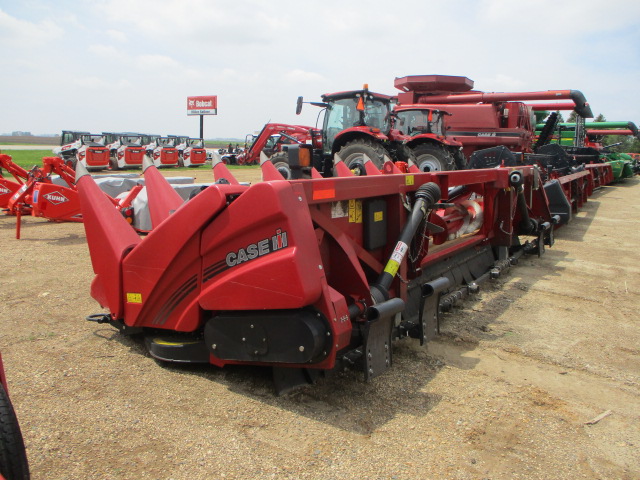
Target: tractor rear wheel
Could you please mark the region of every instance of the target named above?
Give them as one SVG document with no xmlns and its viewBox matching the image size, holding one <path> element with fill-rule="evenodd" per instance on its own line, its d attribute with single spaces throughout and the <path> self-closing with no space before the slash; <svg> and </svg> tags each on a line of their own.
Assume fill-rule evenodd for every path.
<svg viewBox="0 0 640 480">
<path fill-rule="evenodd" d="M 413 151 L 416 157 L 416 165 L 421 172 L 444 171 L 455 170 L 456 163 L 451 154 L 439 146 L 430 144 L 422 144 L 415 147 Z"/>
<path fill-rule="evenodd" d="M 382 169 L 384 158 L 386 151 L 381 145 L 369 139 L 363 138 L 359 138 L 346 143 L 337 153 L 351 171 L 352 170 L 357 176 L 366 175 L 364 156 L 368 156 L 378 169 Z"/>
<path fill-rule="evenodd" d="M 291 173 L 291 169 L 288 162 L 288 152 L 279 152 L 270 157 L 270 161 L 272 162 L 275 167 L 281 174 L 286 180 L 291 179 L 292 175 Z"/>
<path fill-rule="evenodd" d="M 113 157 L 110 157 L 110 162 L 111 170 L 116 171 L 120 169 L 118 163 L 117 159 Z"/>
<path fill-rule="evenodd" d="M 23 439 L 14 410 L 3 386 L 0 383 L 0 473 L 6 480 L 27 480 L 30 478 L 27 458 Z"/>
</svg>

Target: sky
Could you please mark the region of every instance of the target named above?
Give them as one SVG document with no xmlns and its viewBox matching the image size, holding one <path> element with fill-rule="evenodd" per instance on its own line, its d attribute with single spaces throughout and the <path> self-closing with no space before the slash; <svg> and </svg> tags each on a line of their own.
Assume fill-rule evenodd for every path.
<svg viewBox="0 0 640 480">
<path fill-rule="evenodd" d="M 458 75 L 472 78 L 476 89 L 489 92 L 579 89 L 586 97 L 596 115 L 601 112 L 608 120 L 640 122 L 640 0 L 561 0 L 406 0 L 397 3 L 375 0 L 304 0 L 0 0 L 0 134 L 26 130 L 36 134 L 54 134 L 63 130 L 120 131 L 199 136 L 199 116 L 186 116 L 187 96 L 218 95 L 218 116 L 204 116 L 204 138 L 243 138 L 269 122 L 315 125 L 320 108 L 305 104 L 301 116 L 294 115 L 297 96 L 304 96 L 305 101 L 319 101 L 323 93 L 360 89 L 365 82 L 372 91 L 395 95 L 394 78 L 409 75 Z"/>
</svg>

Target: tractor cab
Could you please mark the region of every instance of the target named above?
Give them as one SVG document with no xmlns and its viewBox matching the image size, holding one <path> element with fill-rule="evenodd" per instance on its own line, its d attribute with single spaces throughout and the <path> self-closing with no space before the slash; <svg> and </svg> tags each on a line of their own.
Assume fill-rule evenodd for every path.
<svg viewBox="0 0 640 480">
<path fill-rule="evenodd" d="M 331 154 L 338 150 L 336 146 L 342 143 L 335 140 L 350 132 L 362 131 L 370 135 L 375 134 L 386 136 L 391 129 L 390 114 L 391 96 L 369 92 L 365 85 L 364 90 L 342 92 L 322 95 L 322 99 L 327 109 L 324 117 L 323 134 L 323 149 L 325 154 Z"/>
<path fill-rule="evenodd" d="M 60 145 L 63 146 L 74 143 L 79 140 L 82 135 L 89 135 L 90 132 L 83 131 L 64 131 L 63 129 L 60 139 Z"/>
<path fill-rule="evenodd" d="M 81 136 L 81 141 L 82 145 L 91 146 L 93 147 L 98 146 L 105 146 L 106 141 L 104 135 L 98 135 L 86 134 Z"/>
<path fill-rule="evenodd" d="M 444 118 L 445 112 L 435 109 L 430 109 L 418 106 L 414 108 L 400 107 L 395 107 L 395 128 L 404 134 L 412 137 L 424 134 L 445 135 L 444 122 Z"/>
</svg>

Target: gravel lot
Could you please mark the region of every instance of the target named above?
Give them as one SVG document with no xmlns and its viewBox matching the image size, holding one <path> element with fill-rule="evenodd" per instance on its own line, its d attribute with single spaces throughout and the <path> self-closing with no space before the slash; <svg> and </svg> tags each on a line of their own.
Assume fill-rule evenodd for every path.
<svg viewBox="0 0 640 480">
<path fill-rule="evenodd" d="M 281 397 L 274 396 L 269 371 L 259 368 L 161 367 L 146 354 L 142 345 L 106 326 L 85 322 L 83 317 L 101 310 L 88 293 L 92 272 L 82 224 L 56 224 L 33 218 L 24 219 L 21 240 L 14 240 L 15 218 L 0 217 L 1 258 L 0 295 L 0 344 L 13 401 L 19 417 L 34 479 L 43 479 L 436 479 L 640 479 L 640 326 L 638 322 L 640 273 L 640 181 L 637 177 L 596 192 L 572 224 L 558 231 L 556 245 L 541 258 L 529 257 L 466 304 L 445 317 L 441 337 L 424 349 L 408 340 L 395 345 L 394 369 L 367 385 L 357 372 L 340 372 L 321 379 L 319 383 Z M 609 409 L 612 413 L 591 426 L 585 423 Z M 211 180 L 210 171 L 201 171 L 198 180 Z"/>
</svg>

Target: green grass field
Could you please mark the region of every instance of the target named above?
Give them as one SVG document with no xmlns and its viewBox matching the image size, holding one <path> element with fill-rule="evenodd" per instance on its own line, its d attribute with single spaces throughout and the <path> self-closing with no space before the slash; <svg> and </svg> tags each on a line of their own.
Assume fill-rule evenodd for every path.
<svg viewBox="0 0 640 480">
<path fill-rule="evenodd" d="M 55 156 L 50 149 L 46 150 L 13 150 L 0 147 L 0 152 L 11 156 L 14 163 L 26 169 L 29 169 L 35 165 L 42 166 L 42 157 Z"/>
<path fill-rule="evenodd" d="M 42 157 L 55 156 L 50 150 L 18 150 L 4 149 L 0 147 L 0 152 L 10 155 L 14 163 L 28 170 L 35 165 L 40 166 L 42 165 Z M 161 169 L 164 171 L 176 171 L 193 172 L 197 170 L 208 169 L 211 168 L 210 163 L 200 167 L 190 168 L 186 167 L 182 168 L 175 168 Z M 244 170 L 259 169 L 258 165 L 250 166 L 230 166 L 227 168 L 234 170 Z M 126 170 L 123 172 L 135 172 L 135 170 Z"/>
</svg>

